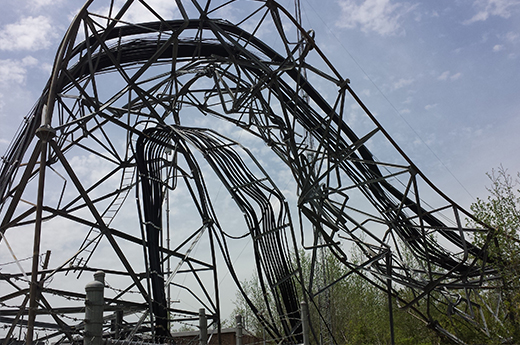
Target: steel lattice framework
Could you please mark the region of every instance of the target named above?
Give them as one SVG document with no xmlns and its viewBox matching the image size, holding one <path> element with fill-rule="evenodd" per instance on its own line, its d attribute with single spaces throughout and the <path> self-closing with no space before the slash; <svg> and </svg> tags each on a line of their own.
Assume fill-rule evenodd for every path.
<svg viewBox="0 0 520 345">
<path fill-rule="evenodd" d="M 272 307 L 262 311 L 246 294 L 245 299 L 272 336 L 291 343 L 301 342 L 300 300 L 318 306 L 317 300 L 335 281 L 324 284 L 303 274 L 299 256 L 301 248 L 310 252 L 312 273 L 321 270 L 319 260 L 324 250 L 347 268 L 346 280 L 353 274 L 364 278 L 431 326 L 451 337 L 426 309 L 419 309 L 416 305 L 436 303 L 485 330 L 485 321 L 471 313 L 483 307 L 478 291 L 498 277 L 487 257 L 487 243 L 478 247 L 473 244 L 475 230 L 493 234 L 490 228 L 474 229 L 463 226 L 469 214 L 438 190 L 400 149 L 317 46 L 312 32 L 305 31 L 285 9 L 273 0 L 216 2 L 199 0 L 175 1 L 177 19 L 167 19 L 144 1 L 127 1 L 123 4 L 87 2 L 72 23 L 58 51 L 51 79 L 1 162 L 0 207 L 3 258 L 11 257 L 2 266 L 0 321 L 7 326 L 7 338 L 23 337 L 27 328 L 35 331 L 35 340 L 59 339 L 73 341 L 81 335 L 85 275 L 103 269 L 111 288 L 105 310 L 126 320 L 116 336 L 128 339 L 168 339 L 171 322 L 194 319 L 203 307 L 220 330 L 221 308 L 219 277 L 229 274 L 243 292 L 232 251 L 234 241 L 248 239 L 265 300 Z M 217 182 L 233 198 L 233 217 L 244 218 L 241 230 L 230 229 L 220 220 L 209 189 Z M 298 192 L 293 200 L 275 185 L 268 162 L 256 156 L 267 148 L 290 173 Z M 169 238 L 170 193 L 176 209 L 187 203 L 193 204 L 189 219 L 175 223 Z M 184 290 L 193 300 L 189 307 L 177 308 L 169 296 L 171 290 Z M 137 7 L 155 20 L 142 23 L 131 20 Z M 363 112 L 363 126 L 348 122 L 353 108 Z M 17 238 L 34 239 L 34 251 L 17 246 Z M 260 143 L 264 148 L 248 147 L 240 138 Z M 231 13 L 235 21 L 216 19 Z"/>
</svg>

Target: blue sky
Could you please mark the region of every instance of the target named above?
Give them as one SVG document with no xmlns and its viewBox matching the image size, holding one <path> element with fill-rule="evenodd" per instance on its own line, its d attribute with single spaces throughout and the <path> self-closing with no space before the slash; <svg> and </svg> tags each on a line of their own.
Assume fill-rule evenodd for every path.
<svg viewBox="0 0 520 345">
<path fill-rule="evenodd" d="M 301 0 L 303 27 L 315 30 L 317 43 L 340 72 L 351 81 L 351 86 L 415 163 L 445 192 L 464 207 L 468 207 L 475 197 L 485 197 L 486 173 L 501 164 L 513 174 L 520 170 L 516 150 L 520 145 L 519 127 L 520 92 L 520 0 L 403 1 L 391 0 L 341 0 L 335 1 Z M 21 0 L 16 2 L 5 2 L 0 17 L 0 147 L 4 153 L 17 127 L 32 107 L 48 78 L 56 49 L 72 17 L 82 5 L 82 1 Z M 153 0 L 151 5 L 167 8 L 169 0 Z M 292 11 L 294 2 L 285 0 L 281 2 Z"/>
</svg>

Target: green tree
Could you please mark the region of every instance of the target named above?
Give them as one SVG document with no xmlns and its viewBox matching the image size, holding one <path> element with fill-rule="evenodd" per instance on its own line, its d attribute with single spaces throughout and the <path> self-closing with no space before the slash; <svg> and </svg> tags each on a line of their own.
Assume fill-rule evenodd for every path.
<svg viewBox="0 0 520 345">
<path fill-rule="evenodd" d="M 316 296 L 309 306 L 310 317 L 314 332 L 318 341 L 326 345 L 330 344 L 326 327 L 329 327 L 337 344 L 390 344 L 389 313 L 387 294 L 357 274 L 352 274 L 342 280 L 349 269 L 331 254 L 318 263 L 321 268 L 325 268 L 327 284 L 338 281 L 329 288 L 328 302 L 319 299 L 324 297 L 324 293 Z M 430 345 L 443 343 L 438 334 L 427 328 L 425 324 L 406 311 L 398 308 L 395 300 L 393 304 L 394 316 L 395 344 L 414 344 Z M 259 337 L 264 336 L 263 326 L 249 309 L 242 296 L 239 292 L 235 301 L 235 309 L 232 315 L 241 314 L 243 318 L 244 327 L 249 331 Z M 244 289 L 249 297 L 260 309 L 265 308 L 262 295 L 257 276 L 253 274 L 252 278 L 243 282 Z M 310 255 L 302 252 L 300 258 L 304 280 L 308 282 L 311 272 L 311 262 Z M 326 319 L 328 326 L 320 322 L 319 313 Z"/>
<path fill-rule="evenodd" d="M 235 306 L 231 316 L 231 320 L 227 321 L 231 324 L 235 325 L 235 315 L 242 315 L 242 325 L 248 332 L 259 338 L 268 337 L 266 333 L 263 325 L 250 308 L 240 291 L 236 291 L 236 298 L 234 302 Z M 246 294 L 252 302 L 259 310 L 262 313 L 267 314 L 265 300 L 262 292 L 257 274 L 255 272 L 250 279 L 247 279 L 241 282 L 242 287 Z M 270 295 L 266 298 L 270 299 Z M 270 312 L 275 312 L 274 310 Z"/>
<path fill-rule="evenodd" d="M 502 296 L 505 306 L 505 326 L 509 333 L 513 343 L 520 343 L 520 242 L 518 230 L 520 229 L 520 191 L 517 187 L 519 183 L 520 173 L 515 178 L 510 175 L 503 166 L 487 174 L 492 184 L 487 189 L 489 193 L 486 199 L 477 198 L 476 202 L 471 205 L 471 209 L 477 219 L 495 229 L 495 245 L 490 247 L 490 258 L 502 277 L 501 285 L 497 286 L 499 292 Z M 477 233 L 476 238 L 477 245 L 485 242 L 484 234 Z M 495 298 L 491 292 L 486 298 Z M 474 225 L 478 226 L 477 222 L 471 221 Z"/>
</svg>

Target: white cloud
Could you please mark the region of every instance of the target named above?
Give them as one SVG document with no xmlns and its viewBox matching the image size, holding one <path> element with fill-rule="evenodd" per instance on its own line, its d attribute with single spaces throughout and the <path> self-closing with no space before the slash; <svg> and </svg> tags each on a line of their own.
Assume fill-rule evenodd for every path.
<svg viewBox="0 0 520 345">
<path fill-rule="evenodd" d="M 493 52 L 499 52 L 507 50 L 510 50 L 510 48 L 518 43 L 518 41 L 519 35 L 516 33 L 511 31 L 504 34 L 501 34 L 497 35 L 498 39 L 499 39 L 500 43 L 495 44 L 492 49 Z"/>
<path fill-rule="evenodd" d="M 414 79 L 413 78 L 407 79 L 400 78 L 397 82 L 396 81 L 393 85 L 394 90 L 396 90 L 409 85 L 413 83 L 414 81 Z"/>
<path fill-rule="evenodd" d="M 53 65 L 54 64 L 48 63 L 42 63 L 40 67 L 41 70 L 45 72 L 45 74 L 50 75 L 52 71 Z"/>
<path fill-rule="evenodd" d="M 137 22 L 158 21 L 157 17 L 139 2 L 134 2 L 134 3 L 125 14 L 122 19 L 125 21 L 133 22 Z M 173 18 L 174 13 L 177 8 L 176 2 L 169 0 L 149 0 L 145 2 L 160 16 L 165 19 Z"/>
<path fill-rule="evenodd" d="M 458 80 L 462 75 L 463 74 L 459 72 L 451 76 L 450 77 L 451 80 Z"/>
<path fill-rule="evenodd" d="M 449 70 L 444 72 L 436 79 L 441 80 L 447 80 L 450 74 Z"/>
<path fill-rule="evenodd" d="M 391 0 L 365 0 L 361 2 L 357 0 L 340 0 L 339 4 L 341 8 L 341 19 L 335 24 L 341 28 L 354 28 L 358 27 L 365 32 L 370 32 L 372 31 L 384 36 L 405 33 L 401 27 L 400 22 L 402 17 L 417 6 L 406 3 L 392 3 Z"/>
<path fill-rule="evenodd" d="M 437 77 L 438 80 L 445 81 L 449 79 L 450 80 L 455 81 L 453 80 L 458 80 L 462 75 L 463 74 L 459 72 L 452 75 L 450 71 L 446 71 Z"/>
<path fill-rule="evenodd" d="M 514 10 L 520 6 L 520 1 L 516 0 L 475 0 L 473 5 L 478 11 L 471 19 L 464 21 L 464 24 L 469 24 L 480 21 L 484 21 L 493 16 L 499 16 L 505 18 L 509 18 Z"/>
<path fill-rule="evenodd" d="M 65 1 L 63 0 L 30 0 L 27 6 L 33 9 L 39 9 L 42 7 L 51 6 L 49 5 L 55 6 L 59 3 L 61 3 Z"/>
<path fill-rule="evenodd" d="M 365 97 L 369 97 L 371 94 L 370 89 L 365 89 L 361 91 L 361 95 L 363 95 Z"/>
<path fill-rule="evenodd" d="M 0 50 L 6 50 L 10 51 L 17 50 L 31 50 L 33 51 L 48 48 L 51 44 L 53 39 L 57 35 L 53 33 L 53 29 L 50 18 L 43 16 L 34 17 L 30 16 L 20 19 L 17 23 L 5 25 L 0 32 Z"/>
<path fill-rule="evenodd" d="M 93 184 L 101 179 L 108 174 L 108 173 L 113 167 L 107 161 L 102 158 L 98 156 L 93 154 L 77 156 L 72 157 L 69 161 L 70 165 L 74 167 L 75 172 L 77 176 L 88 184 Z M 95 166 L 95 169 L 91 168 Z"/>
<path fill-rule="evenodd" d="M 518 33 L 512 32 L 508 32 L 506 35 L 505 39 L 509 42 L 513 43 L 516 42 L 519 36 Z"/>
<path fill-rule="evenodd" d="M 1 92 L 0 95 L 0 118 L 4 117 L 3 116 L 3 110 L 5 106 L 5 98 L 3 94 Z M 0 137 L 0 146 L 9 144 L 9 141 Z M 1 78 L 0 80 L 2 80 Z"/>
<path fill-rule="evenodd" d="M 31 56 L 26 56 L 28 57 L 23 58 L 21 62 L 22 65 L 28 67 L 33 67 L 38 65 L 38 60 L 35 58 Z"/>
<path fill-rule="evenodd" d="M 31 56 L 28 56 L 21 60 L 13 60 L 9 59 L 5 60 L 0 60 L 0 85 L 6 86 L 12 83 L 20 84 L 24 84 L 26 79 L 27 69 L 29 67 L 33 67 L 38 64 L 38 60 Z"/>
<path fill-rule="evenodd" d="M 435 108 L 435 106 L 436 108 L 438 104 L 429 104 L 425 106 L 425 110 L 430 110 Z"/>
</svg>

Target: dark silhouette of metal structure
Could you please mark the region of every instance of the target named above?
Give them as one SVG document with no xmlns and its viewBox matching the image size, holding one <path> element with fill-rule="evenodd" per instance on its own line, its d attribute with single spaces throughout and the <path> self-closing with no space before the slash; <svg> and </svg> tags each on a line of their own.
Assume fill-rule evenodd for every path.
<svg viewBox="0 0 520 345">
<path fill-rule="evenodd" d="M 59 48 L 51 78 L 2 160 L 0 185 L 1 249 L 9 260 L 2 264 L 0 321 L 5 325 L 5 336 L 10 339 L 78 341 L 84 326 L 81 320 L 84 272 L 104 271 L 112 293 L 106 300 L 105 313 L 112 312 L 112 338 L 167 341 L 172 323 L 195 319 L 201 307 L 205 308 L 213 325 L 220 330 L 222 304 L 219 278 L 229 273 L 241 292 L 240 277 L 232 252 L 233 243 L 248 238 L 265 303 L 273 307 L 262 311 L 246 294 L 245 299 L 272 337 L 288 343 L 302 343 L 300 301 L 305 301 L 319 310 L 316 298 L 335 282 L 322 286 L 311 272 L 318 271 L 320 250 L 325 250 L 348 269 L 349 274 L 364 278 L 436 330 L 455 340 L 433 317 L 429 310 L 417 308 L 418 303 L 431 304 L 433 300 L 474 325 L 481 321 L 471 313 L 483 307 L 478 295 L 481 288 L 499 277 L 489 264 L 487 245 L 473 245 L 474 231 L 493 232 L 484 226 L 479 230 L 465 227 L 464 221 L 473 217 L 437 189 L 408 158 L 316 45 L 312 32 L 305 31 L 284 8 L 273 0 L 214 2 L 198 0 L 174 2 L 177 19 L 168 19 L 144 1 L 127 1 L 120 6 L 87 1 L 71 25 Z M 295 203 L 275 184 L 267 162 L 261 162 L 255 153 L 267 149 L 289 170 L 297 190 Z M 231 218 L 244 218 L 239 230 L 223 226 L 209 190 L 217 181 L 233 200 Z M 172 305 L 170 290 L 185 291 L 192 299 L 191 308 Z M 189 219 L 169 224 L 171 209 L 180 209 L 189 201 L 192 207 Z M 302 248 L 311 252 L 310 277 L 304 276 L 298 254 Z M 132 21 L 136 7 L 155 20 L 147 22 Z M 19 237 L 34 239 L 32 248 L 18 248 Z M 349 120 L 354 108 L 363 113 L 363 122 Z M 239 138 L 262 144 L 262 148 L 246 146 Z M 312 337 L 318 340 L 317 327 L 311 328 Z M 60 246 L 42 255 L 56 241 Z M 226 14 L 235 18 L 232 22 L 220 18 Z M 353 260 L 350 254 L 353 247 L 359 255 Z M 70 245 L 60 244 L 70 235 Z"/>
</svg>

